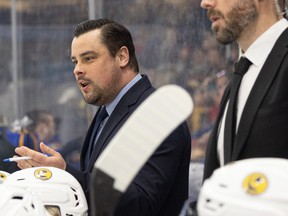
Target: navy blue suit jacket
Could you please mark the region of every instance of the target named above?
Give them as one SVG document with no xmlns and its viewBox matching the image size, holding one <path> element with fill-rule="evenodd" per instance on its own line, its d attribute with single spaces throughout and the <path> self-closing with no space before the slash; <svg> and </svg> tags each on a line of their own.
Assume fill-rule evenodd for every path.
<svg viewBox="0 0 288 216">
<path fill-rule="evenodd" d="M 115 211 L 115 215 L 120 216 L 145 216 L 177 216 L 182 208 L 184 202 L 188 197 L 188 182 L 189 166 L 191 150 L 191 139 L 189 130 L 185 121 L 176 129 L 171 133 L 155 152 L 140 171 L 126 191 L 121 197 Z M 152 86 L 147 76 L 144 75 L 121 99 L 110 116 L 100 135 L 90 158 L 88 169 L 85 169 L 85 157 L 97 112 L 89 128 L 86 136 L 81 154 L 81 173 L 68 165 L 67 170 L 77 178 L 88 195 L 89 175 L 91 174 L 93 166 L 98 157 L 124 123 L 137 107 L 155 90 Z M 152 136 L 157 134 L 150 134 Z"/>
<path fill-rule="evenodd" d="M 288 158 L 288 129 L 287 125 L 288 121 L 288 29 L 286 29 L 278 39 L 262 68 L 246 102 L 235 139 L 235 147 L 231 155 L 224 155 L 225 163 L 248 158 L 267 157 L 271 157 Z M 217 155 L 217 145 L 218 129 L 228 98 L 230 87 L 229 85 L 224 93 L 220 106 L 220 111 L 213 130 L 209 139 L 206 153 L 204 173 L 204 180 L 210 177 L 214 170 L 219 167 L 219 163 Z"/>
</svg>

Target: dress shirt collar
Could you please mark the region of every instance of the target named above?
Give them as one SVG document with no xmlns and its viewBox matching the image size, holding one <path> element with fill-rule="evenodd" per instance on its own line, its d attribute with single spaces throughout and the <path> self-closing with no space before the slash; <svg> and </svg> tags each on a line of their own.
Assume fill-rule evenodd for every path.
<svg viewBox="0 0 288 216">
<path fill-rule="evenodd" d="M 252 43 L 252 44 L 247 50 L 244 54 L 240 52 L 240 56 L 244 55 L 247 58 L 257 67 L 261 66 L 261 63 L 265 62 L 265 60 L 268 56 L 276 42 L 279 37 L 288 26 L 288 21 L 284 18 L 283 18 L 273 25 L 259 37 L 258 37 L 256 41 Z"/>
<path fill-rule="evenodd" d="M 137 82 L 143 77 L 139 74 L 137 74 L 125 87 L 121 90 L 112 102 L 108 105 L 106 105 L 106 110 L 109 116 L 110 116 L 116 106 L 125 93 Z"/>
</svg>

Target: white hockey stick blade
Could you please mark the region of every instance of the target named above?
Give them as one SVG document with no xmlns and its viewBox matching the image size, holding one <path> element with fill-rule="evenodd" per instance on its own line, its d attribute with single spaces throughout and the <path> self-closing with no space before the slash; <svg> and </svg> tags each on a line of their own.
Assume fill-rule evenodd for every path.
<svg viewBox="0 0 288 216">
<path fill-rule="evenodd" d="M 114 179 L 114 183 L 113 187 L 120 192 L 125 192 L 127 188 L 138 172 L 153 153 L 170 133 L 174 130 L 184 121 L 185 121 L 192 112 L 193 108 L 193 102 L 191 96 L 182 87 L 175 85 L 165 85 L 154 92 L 138 107 L 121 128 L 108 145 L 94 165 L 94 169 L 100 170 Z"/>
</svg>

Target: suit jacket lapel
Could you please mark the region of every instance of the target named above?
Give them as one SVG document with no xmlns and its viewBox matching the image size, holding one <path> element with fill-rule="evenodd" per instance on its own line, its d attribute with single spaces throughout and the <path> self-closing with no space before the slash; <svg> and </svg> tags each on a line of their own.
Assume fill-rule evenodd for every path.
<svg viewBox="0 0 288 216">
<path fill-rule="evenodd" d="M 218 162 L 217 155 L 217 146 L 218 134 L 221 120 L 225 109 L 229 94 L 231 85 L 230 83 L 226 88 L 223 94 L 219 107 L 219 112 L 215 121 L 214 126 L 211 132 L 208 143 L 206 151 L 206 155 L 207 155 L 206 159 L 206 163 L 209 164 L 209 165 L 205 167 L 210 167 L 216 163 L 218 164 L 217 166 L 219 166 L 219 161 Z M 228 151 L 225 150 L 224 154 L 224 158 L 226 158 L 231 156 L 231 152 L 229 155 L 226 155 Z"/>
<path fill-rule="evenodd" d="M 126 106 L 124 110 L 122 107 L 122 110 L 116 113 L 113 112 L 106 123 L 98 139 L 92 152 L 90 161 L 95 162 L 97 159 L 99 155 L 108 142 L 107 140 L 109 137 L 109 136 L 115 129 L 119 124 L 124 117 L 129 113 L 129 111 Z M 88 170 L 89 170 L 93 167 L 94 163 L 90 163 L 89 161 Z M 109 142 L 111 139 L 110 137 Z"/>
<path fill-rule="evenodd" d="M 245 105 L 241 119 L 239 124 L 239 128 L 236 137 L 235 142 L 235 146 L 232 155 L 232 161 L 237 160 L 238 157 L 242 149 L 246 142 L 256 117 L 258 111 L 260 106 L 272 83 L 279 70 L 281 63 L 283 59 L 287 53 L 288 39 L 287 41 L 288 35 L 288 29 L 286 29 L 279 38 L 276 43 L 268 57 L 253 87 Z"/>
<path fill-rule="evenodd" d="M 87 166 L 86 167 L 85 161 L 86 163 L 86 156 L 90 141 L 90 140 L 94 125 L 95 125 L 96 117 L 99 111 L 99 109 L 98 109 L 89 127 L 84 140 L 81 151 L 80 158 L 80 169 L 83 171 L 85 171 Z"/>
<path fill-rule="evenodd" d="M 228 101 L 231 88 L 231 81 L 228 86 L 226 88 L 223 94 L 223 98 L 220 105 L 220 110 L 218 116 L 218 117 L 222 117 L 216 120 L 218 121 L 216 122 L 218 126 L 217 129 L 216 143 L 218 143 L 217 140 L 218 140 L 218 136 L 220 128 L 219 129 L 220 125 L 218 124 L 220 124 L 223 118 L 224 112 Z M 225 164 L 231 160 L 232 145 L 225 145 L 225 142 L 224 145 L 224 164 Z M 216 147 L 216 151 L 217 153 L 217 149 Z"/>
</svg>

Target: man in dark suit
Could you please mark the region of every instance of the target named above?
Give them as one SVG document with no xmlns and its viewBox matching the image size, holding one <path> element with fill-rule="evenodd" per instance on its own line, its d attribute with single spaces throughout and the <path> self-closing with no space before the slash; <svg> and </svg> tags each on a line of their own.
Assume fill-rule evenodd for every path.
<svg viewBox="0 0 288 216">
<path fill-rule="evenodd" d="M 76 26 L 71 48 L 71 58 L 75 66 L 74 73 L 80 89 L 86 102 L 100 107 L 95 116 L 87 133 L 81 153 L 81 171 L 76 170 L 65 162 L 61 155 L 41 143 L 40 148 L 45 153 L 51 154 L 53 157 L 45 157 L 24 147 L 15 149 L 17 154 L 31 156 L 32 160 L 19 162 L 18 166 L 22 168 L 41 165 L 58 167 L 67 170 L 78 179 L 87 195 L 89 194 L 89 184 L 90 176 L 94 163 L 102 152 L 129 117 L 148 96 L 155 91 L 146 75 L 140 75 L 132 38 L 126 27 L 112 21 L 104 19 L 87 21 Z M 172 132 L 154 153 L 140 171 L 126 191 L 121 197 L 114 214 L 118 216 L 149 216 L 174 216 L 178 215 L 184 202 L 188 196 L 188 177 L 191 147 L 191 139 L 187 123 L 183 123 Z M 109 117 L 104 118 L 94 138 L 94 125 L 99 114 L 105 108 Z M 91 146 L 97 139 L 95 147 Z M 152 137 L 158 134 L 151 134 Z M 117 163 L 114 168 L 117 169 Z"/>
<path fill-rule="evenodd" d="M 230 162 L 247 158 L 264 157 L 273 157 L 288 158 L 288 131 L 287 133 L 288 114 L 288 23 L 285 17 L 285 0 L 267 0 L 263 1 L 249 0 L 234 0 L 230 1 L 222 0 L 201 0 L 201 6 L 208 11 L 208 16 L 212 22 L 212 29 L 215 33 L 216 39 L 223 44 L 228 44 L 235 41 L 239 44 L 240 56 L 244 57 L 249 60 L 251 64 L 248 70 L 243 77 L 238 94 L 235 127 L 232 134 L 234 137 L 231 142 L 226 142 L 225 138 L 227 135 L 226 131 L 230 126 L 226 126 L 226 120 L 230 98 L 230 93 L 231 85 L 228 86 L 223 96 L 220 106 L 219 116 L 217 118 L 208 143 L 206 154 L 204 173 L 204 180 L 210 177 L 215 169 Z"/>
</svg>

